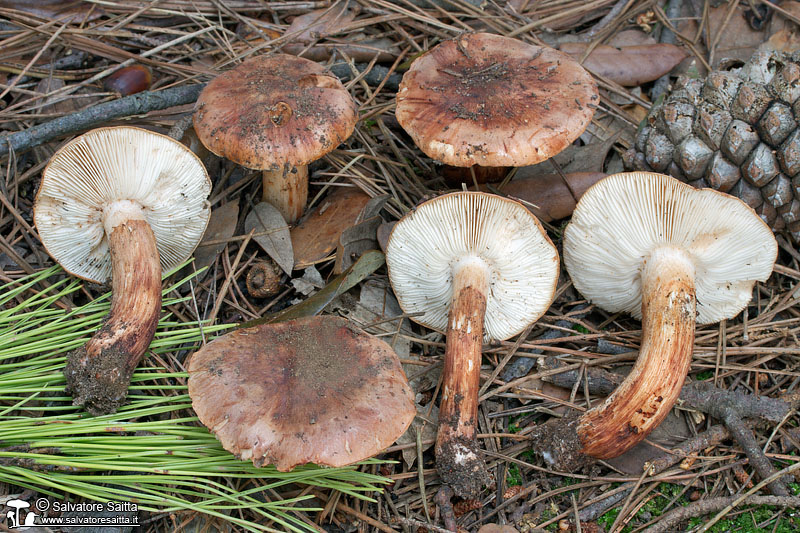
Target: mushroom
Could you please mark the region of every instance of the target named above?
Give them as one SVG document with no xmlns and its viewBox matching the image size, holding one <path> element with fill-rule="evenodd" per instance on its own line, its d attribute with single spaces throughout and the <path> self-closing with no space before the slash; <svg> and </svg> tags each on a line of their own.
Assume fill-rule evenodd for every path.
<svg viewBox="0 0 800 533">
<path fill-rule="evenodd" d="M 460 192 L 440 196 L 419 205 L 396 224 L 389 238 L 386 255 L 389 277 L 402 309 L 422 325 L 446 333 L 442 394 L 439 411 L 439 425 L 435 453 L 440 476 L 461 496 L 472 498 L 489 479 L 477 443 L 477 417 L 482 341 L 492 339 L 503 340 L 519 333 L 543 314 L 553 300 L 559 269 L 558 253 L 537 219 L 521 204 L 498 196 L 479 192 Z"/>
<path fill-rule="evenodd" d="M 592 458 L 603 459 L 617 457 L 641 441 L 665 418 L 678 398 L 692 359 L 695 324 L 711 324 L 737 315 L 751 300 L 754 282 L 766 280 L 772 271 L 778 248 L 771 230 L 752 209 L 737 198 L 711 189 L 698 190 L 662 174 L 636 172 L 612 175 L 600 181 L 583 194 L 565 231 L 563 251 L 565 264 L 574 286 L 591 302 L 610 312 L 626 312 L 643 321 L 640 354 L 631 372 L 615 392 L 601 404 L 574 418 L 550 421 L 535 433 L 534 440 L 546 460 L 557 467 L 572 470 Z"/>
<path fill-rule="evenodd" d="M 74 396 L 74 404 L 84 406 L 93 414 L 112 413 L 124 402 L 131 376 L 154 336 L 161 306 L 161 274 L 189 258 L 202 236 L 210 215 L 209 196 L 211 185 L 204 166 L 188 148 L 166 136 L 134 127 L 111 127 L 92 130 L 70 141 L 54 154 L 44 171 L 34 207 L 34 220 L 43 244 L 50 255 L 70 274 L 97 283 L 113 282 L 111 309 L 103 325 L 85 345 L 69 354 L 65 370 L 67 389 Z"/>
<path fill-rule="evenodd" d="M 263 171 L 263 200 L 275 206 L 290 224 L 296 222 L 304 212 L 308 190 L 308 164 L 331 151 L 352 134 L 357 118 L 357 110 L 354 101 L 338 79 L 317 63 L 295 56 L 275 54 L 253 58 L 218 76 L 207 85 L 198 98 L 194 118 L 195 130 L 202 143 L 213 153 L 248 168 Z"/>
<path fill-rule="evenodd" d="M 551 48 L 532 45 L 504 36 L 472 32 L 444 42 L 417 58 L 403 77 L 397 97 L 396 118 L 420 149 L 431 158 L 455 167 L 506 167 L 532 165 L 552 157 L 565 148 L 584 131 L 594 112 L 597 88 L 593 78 L 571 56 Z M 476 179 L 491 173 L 498 182 L 507 173 L 488 170 L 474 172 Z"/>
<path fill-rule="evenodd" d="M 367 334 L 342 318 L 331 316 L 316 316 L 240 329 L 214 340 L 192 355 L 189 365 L 189 391 L 193 407 L 202 423 L 215 433 L 225 449 L 242 459 L 251 459 L 256 466 L 270 463 L 283 472 L 308 462 L 335 467 L 351 464 L 371 457 L 390 445 L 405 432 L 416 414 L 412 393 L 395 352 L 383 341 Z"/>
<path fill-rule="evenodd" d="M 13 498 L 6 501 L 4 505 L 14 510 L 9 510 L 6 515 L 8 521 L 7 525 L 11 528 L 16 528 L 21 526 L 20 519 L 20 510 L 30 508 L 30 503 L 19 499 Z M 26 515 L 25 525 L 28 521 L 27 516 Z"/>
</svg>

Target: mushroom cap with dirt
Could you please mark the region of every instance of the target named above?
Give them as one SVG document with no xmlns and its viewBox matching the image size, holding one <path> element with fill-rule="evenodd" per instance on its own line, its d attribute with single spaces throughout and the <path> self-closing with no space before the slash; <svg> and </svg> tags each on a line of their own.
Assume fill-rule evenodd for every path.
<svg viewBox="0 0 800 533">
<path fill-rule="evenodd" d="M 554 298 L 559 269 L 558 253 L 536 218 L 521 204 L 498 196 L 479 192 L 461 192 L 443 195 L 419 205 L 396 224 L 388 241 L 386 255 L 390 281 L 402 309 L 420 324 L 446 333 L 445 362 L 436 451 L 438 471 L 460 496 L 474 497 L 488 478 L 477 444 L 477 416 L 482 340 L 487 339 L 503 340 L 521 332 L 545 312 Z"/>
<path fill-rule="evenodd" d="M 200 94 L 195 108 L 194 127 L 202 143 L 213 153 L 248 168 L 263 171 L 263 200 L 273 204 L 290 224 L 296 221 L 302 213 L 307 199 L 307 165 L 331 151 L 351 135 L 357 120 L 356 104 L 338 78 L 313 61 L 285 54 L 273 54 L 252 58 L 213 79 Z"/>
<path fill-rule="evenodd" d="M 45 249 L 68 273 L 100 284 L 112 280 L 113 290 L 111 310 L 103 326 L 86 345 L 70 354 L 65 371 L 68 389 L 74 394 L 75 403 L 94 413 L 113 412 L 124 400 L 131 375 L 153 338 L 161 304 L 161 275 L 189 257 L 201 239 L 210 215 L 209 195 L 211 184 L 203 164 L 189 149 L 169 137 L 143 129 L 125 126 L 95 129 L 70 141 L 56 152 L 45 169 L 34 207 L 34 220 Z"/>
<path fill-rule="evenodd" d="M 396 118 L 420 149 L 432 159 L 457 167 L 473 166 L 504 167 L 531 165 L 550 158 L 565 148 L 585 130 L 594 112 L 597 88 L 592 76 L 568 55 L 548 47 L 535 46 L 512 38 L 486 33 L 468 33 L 454 39 L 445 41 L 416 59 L 403 77 L 397 97 Z"/>
<path fill-rule="evenodd" d="M 389 446 L 406 431 L 416 413 L 413 395 L 396 354 L 387 343 L 362 331 L 343 318 L 331 316 L 316 316 L 241 329 L 218 338 L 193 354 L 189 364 L 189 391 L 193 407 L 202 423 L 215 433 L 224 448 L 242 459 L 251 459 L 255 465 L 274 464 L 279 471 L 287 471 L 299 465 L 309 463 L 338 467 L 348 465 L 373 456 Z"/>
<path fill-rule="evenodd" d="M 638 361 L 618 389 L 602 403 L 574 419 L 561 419 L 549 427 L 559 445 L 538 441 L 546 460 L 570 470 L 590 457 L 603 459 L 619 456 L 646 437 L 662 421 L 676 401 L 691 364 L 695 324 L 709 324 L 734 317 L 751 301 L 754 283 L 768 279 L 777 255 L 777 244 L 770 229 L 752 209 L 737 198 L 711 189 L 699 190 L 662 174 L 636 172 L 612 175 L 598 182 L 582 195 L 564 235 L 563 260 L 575 287 L 590 301 L 609 312 L 626 312 L 642 320 L 642 337 Z"/>
</svg>

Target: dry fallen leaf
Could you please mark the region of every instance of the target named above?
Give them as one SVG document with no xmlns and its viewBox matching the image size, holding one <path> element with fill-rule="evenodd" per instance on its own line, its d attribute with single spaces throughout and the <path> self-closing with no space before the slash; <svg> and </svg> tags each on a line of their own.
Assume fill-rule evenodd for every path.
<svg viewBox="0 0 800 533">
<path fill-rule="evenodd" d="M 427 441 L 435 440 L 437 434 L 438 424 L 438 407 L 434 406 L 423 406 L 416 404 L 418 415 L 414 419 L 411 425 L 404 434 L 397 439 L 396 444 L 401 445 L 409 445 L 417 442 L 417 431 L 421 430 L 422 452 L 426 451 L 433 446 L 433 443 L 424 443 Z M 411 468 L 417 460 L 418 453 L 417 446 L 401 449 L 403 458 L 408 468 Z M 431 407 L 431 411 L 428 416 L 428 408 Z"/>
<path fill-rule="evenodd" d="M 587 70 L 624 86 L 636 86 L 656 79 L 669 72 L 685 58 L 689 55 L 683 48 L 669 44 L 656 44 L 629 46 L 620 48 L 604 45 L 599 45 L 591 51 L 582 64 Z M 577 60 L 581 60 L 589 45 L 585 43 L 563 43 L 559 48 Z"/>
<path fill-rule="evenodd" d="M 771 36 L 783 29 L 795 25 L 779 15 L 770 18 L 770 22 L 762 30 L 754 30 L 747 21 L 743 15 L 748 5 L 748 2 L 740 2 L 734 12 L 729 16 L 730 3 L 726 2 L 715 7 L 709 5 L 708 14 L 708 24 L 703 31 L 716 43 L 711 61 L 712 68 L 717 69 L 723 63 L 727 63 L 732 59 L 744 62 L 749 59 L 755 50 Z M 698 17 L 692 16 L 683 16 L 677 22 L 677 30 L 684 35 L 696 35 L 698 30 Z M 700 54 L 707 54 L 702 39 L 696 46 Z M 701 65 L 697 65 L 701 76 L 707 75 Z M 795 4 L 797 2 L 784 2 L 783 6 Z"/>
<path fill-rule="evenodd" d="M 226 242 L 220 242 L 216 244 L 203 244 L 210 241 L 216 241 L 228 239 L 232 237 L 235 231 L 238 219 L 239 210 L 238 202 L 229 202 L 212 210 L 208 225 L 202 239 L 195 252 L 195 269 L 199 270 L 202 268 L 210 266 L 225 246 Z"/>
<path fill-rule="evenodd" d="M 663 448 L 670 449 L 686 438 L 688 438 L 691 434 L 684 418 L 673 410 L 655 430 L 648 436 L 648 440 L 640 443 L 618 457 L 606 460 L 617 469 L 631 475 L 640 475 L 646 463 L 663 455 Z M 659 446 L 652 446 L 650 442 L 655 443 Z"/>
<path fill-rule="evenodd" d="M 367 203 L 370 197 L 358 189 L 349 187 L 338 187 L 317 206 L 312 213 L 290 231 L 295 260 L 295 268 L 304 268 L 325 258 L 332 253 L 337 246 L 342 232 L 355 224 L 359 214 Z"/>
<path fill-rule="evenodd" d="M 338 274 L 349 268 L 358 257 L 367 250 L 378 249 L 377 234 L 378 227 L 384 222 L 378 214 L 390 197 L 388 194 L 370 199 L 359 214 L 355 225 L 342 232 L 337 247 L 334 273 Z"/>
<path fill-rule="evenodd" d="M 729 5 L 721 5 L 715 8 L 709 8 L 708 17 L 708 33 L 718 40 L 714 50 L 715 63 L 724 59 L 738 59 L 744 61 L 750 57 L 758 45 L 765 40 L 767 33 L 763 30 L 757 31 L 750 27 L 743 15 L 743 8 L 737 10 L 729 18 L 728 13 Z M 712 64 L 713 68 L 719 64 Z"/>
<path fill-rule="evenodd" d="M 786 28 L 775 33 L 765 42 L 758 46 L 758 51 L 777 51 L 791 54 L 800 50 L 800 36 L 797 32 L 791 31 Z"/>
<path fill-rule="evenodd" d="M 255 206 L 245 219 L 245 232 L 255 231 L 254 239 L 264 250 L 281 268 L 284 272 L 291 276 L 294 264 L 294 257 L 291 239 L 288 226 L 279 211 L 273 206 L 265 202 L 261 202 Z"/>
<path fill-rule="evenodd" d="M 347 1 L 328 8 L 309 12 L 295 17 L 286 31 L 286 35 L 291 35 L 290 39 L 295 42 L 307 43 L 337 33 L 355 19 L 356 12 L 347 8 Z"/>
<path fill-rule="evenodd" d="M 574 144 L 568 147 L 553 158 L 554 162 L 558 164 L 562 172 L 566 174 L 581 172 L 603 172 L 605 162 L 612 147 L 624 132 L 623 130 L 618 130 L 602 141 L 596 138 L 588 144 L 581 146 Z M 515 176 L 515 180 L 551 174 L 555 169 L 550 159 L 536 165 L 519 168 Z"/>
<path fill-rule="evenodd" d="M 640 45 L 657 44 L 656 39 L 650 34 L 638 29 L 629 29 L 617 33 L 610 37 L 604 44 L 611 46 L 620 48 L 620 47 Z"/>
<path fill-rule="evenodd" d="M 385 253 L 389 238 L 394 227 L 396 223 L 396 221 L 382 223 L 378 228 L 377 233 L 377 239 L 381 250 Z"/>
<path fill-rule="evenodd" d="M 571 215 L 580 196 L 592 185 L 604 177 L 606 173 L 594 172 L 581 172 L 565 174 L 566 181 L 558 174 L 543 175 L 525 179 L 516 179 L 511 181 L 499 190 L 513 198 L 523 200 L 526 206 L 541 220 L 548 222 L 561 219 Z"/>
<path fill-rule="evenodd" d="M 249 41 L 251 45 L 255 45 L 262 44 L 267 39 L 271 40 L 278 39 L 282 34 L 278 31 L 269 27 L 270 23 L 256 19 L 247 19 L 248 25 L 241 21 L 236 27 L 236 33 L 241 39 Z"/>
<path fill-rule="evenodd" d="M 42 108 L 42 113 L 52 113 L 62 115 L 67 115 L 75 112 L 80 108 L 79 100 L 72 98 L 63 99 L 57 95 L 55 96 L 48 96 L 43 101 L 47 103 Z M 48 94 L 61 89 L 65 86 L 64 80 L 57 78 L 42 78 L 36 86 L 35 91 L 41 94 Z"/>
</svg>

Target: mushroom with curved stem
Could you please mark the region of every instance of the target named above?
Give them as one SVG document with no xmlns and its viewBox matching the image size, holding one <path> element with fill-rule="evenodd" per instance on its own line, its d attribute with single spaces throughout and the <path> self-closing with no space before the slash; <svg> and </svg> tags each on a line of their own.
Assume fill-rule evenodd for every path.
<svg viewBox="0 0 800 533">
<path fill-rule="evenodd" d="M 501 181 L 510 167 L 532 165 L 552 157 L 568 146 L 585 130 L 593 115 L 598 93 L 593 77 L 568 55 L 548 47 L 537 46 L 504 36 L 484 33 L 468 33 L 443 42 L 416 59 L 403 77 L 397 96 L 396 118 L 424 153 L 433 159 L 454 167 L 475 167 L 472 172 L 443 172 L 448 182 Z M 456 175 L 455 181 L 447 178 L 452 174 Z"/>
<path fill-rule="evenodd" d="M 161 273 L 178 265 L 190 255 L 202 236 L 211 213 L 207 199 L 211 186 L 204 166 L 189 149 L 169 137 L 134 127 L 112 127 L 93 130 L 67 143 L 54 154 L 44 171 L 34 207 L 34 220 L 43 244 L 49 253 L 68 272 L 86 280 L 103 283 L 111 279 L 113 286 L 111 309 L 102 326 L 86 344 L 69 354 L 65 370 L 68 391 L 72 393 L 75 405 L 81 405 L 94 414 L 112 413 L 124 402 L 131 376 L 153 338 L 161 307 Z"/>
<path fill-rule="evenodd" d="M 320 158 L 335 148 L 352 134 L 358 116 L 355 102 L 339 80 L 318 64 L 303 58 L 282 54 L 274 54 L 250 59 L 213 79 L 199 95 L 194 116 L 195 130 L 202 143 L 213 153 L 248 168 L 262 171 L 262 200 L 276 206 L 288 224 L 296 222 L 305 210 L 308 190 L 308 164 Z"/>
<path fill-rule="evenodd" d="M 188 366 L 189 378 L 188 385 L 193 407 L 202 423 L 211 429 L 226 449 L 242 459 L 253 461 L 255 465 L 272 464 L 280 471 L 288 471 L 298 465 L 309 463 L 338 467 L 348 465 L 371 457 L 390 445 L 405 432 L 416 414 L 413 395 L 396 354 L 387 343 L 360 330 L 343 318 L 331 316 L 315 316 L 241 329 L 214 340 L 193 354 Z"/>
<path fill-rule="evenodd" d="M 387 245 L 386 258 L 391 283 L 402 309 L 420 324 L 447 333 L 436 451 L 437 468 L 442 478 L 461 496 L 474 497 L 489 478 L 477 443 L 477 422 L 482 342 L 487 339 L 506 339 L 521 332 L 544 313 L 554 297 L 559 268 L 558 253 L 536 218 L 519 203 L 493 195 L 477 192 L 450 193 L 425 202 L 401 219 L 393 229 Z"/>
<path fill-rule="evenodd" d="M 575 287 L 590 301 L 610 312 L 627 312 L 642 320 L 642 336 L 639 356 L 631 372 L 613 394 L 601 404 L 576 417 L 547 422 L 532 434 L 536 450 L 558 468 L 571 470 L 591 460 L 617 457 L 644 439 L 665 418 L 677 399 L 691 363 L 695 323 L 707 324 L 734 317 L 749 303 L 755 281 L 764 281 L 770 275 L 777 253 L 777 244 L 769 228 L 753 210 L 737 198 L 709 189 L 697 190 L 668 176 L 643 172 L 611 175 L 595 184 L 580 199 L 564 237 L 564 262 Z"/>
</svg>

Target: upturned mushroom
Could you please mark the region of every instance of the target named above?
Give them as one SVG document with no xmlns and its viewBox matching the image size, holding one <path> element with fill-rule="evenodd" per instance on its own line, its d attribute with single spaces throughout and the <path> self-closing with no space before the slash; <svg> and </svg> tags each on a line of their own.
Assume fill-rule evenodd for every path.
<svg viewBox="0 0 800 533">
<path fill-rule="evenodd" d="M 468 33 L 440 44 L 416 59 L 403 77 L 397 96 L 396 118 L 420 149 L 431 158 L 454 167 L 476 167 L 474 174 L 478 181 L 498 181 L 506 175 L 503 167 L 532 165 L 552 157 L 568 146 L 584 131 L 592 117 L 598 96 L 596 84 L 590 74 L 568 55 L 548 47 L 535 46 L 512 38 L 486 33 Z M 461 180 L 472 184 L 470 173 L 462 173 Z"/>
<path fill-rule="evenodd" d="M 69 354 L 64 374 L 75 404 L 83 406 L 93 414 L 112 413 L 124 402 L 131 376 L 154 336 L 161 307 L 161 275 L 190 256 L 204 233 L 210 215 L 209 196 L 211 185 L 204 166 L 188 148 L 166 136 L 134 127 L 112 127 L 93 130 L 70 141 L 54 154 L 44 171 L 34 207 L 34 220 L 43 244 L 48 252 L 67 272 L 80 278 L 98 283 L 113 282 L 111 309 L 102 326 L 85 345 Z"/>
<path fill-rule="evenodd" d="M 213 79 L 199 95 L 194 116 L 195 130 L 202 143 L 213 153 L 248 168 L 263 171 L 262 200 L 275 206 L 290 224 L 298 221 L 305 208 L 308 191 L 308 164 L 320 158 L 335 148 L 352 134 L 357 118 L 357 109 L 354 101 L 338 79 L 317 63 L 295 56 L 276 54 L 252 58 Z"/>
<path fill-rule="evenodd" d="M 709 324 L 736 316 L 751 300 L 754 283 L 769 278 L 777 253 L 777 244 L 769 228 L 751 208 L 735 197 L 709 189 L 697 190 L 668 176 L 653 173 L 637 172 L 607 176 L 583 194 L 564 233 L 564 262 L 575 287 L 591 302 L 610 312 L 626 312 L 643 321 L 639 358 L 621 386 L 603 402 L 577 417 L 549 421 L 534 432 L 535 448 L 555 467 L 571 470 L 591 460 L 617 457 L 641 441 L 666 417 L 677 399 L 691 363 L 695 324 Z"/>
<path fill-rule="evenodd" d="M 386 255 L 389 277 L 402 309 L 422 325 L 446 333 L 442 392 L 439 410 L 439 426 L 435 452 L 439 474 L 460 496 L 473 497 L 489 479 L 477 442 L 477 421 L 482 341 L 491 339 L 502 340 L 518 334 L 545 312 L 554 298 L 559 269 L 559 261 L 557 251 L 536 218 L 519 203 L 494 195 L 477 192 L 459 192 L 438 197 L 419 205 L 396 224 L 389 238 Z"/>
<path fill-rule="evenodd" d="M 338 316 L 316 316 L 241 329 L 212 341 L 191 356 L 188 385 L 193 407 L 201 421 L 215 434 L 225 449 L 242 459 L 252 460 L 255 465 L 272 464 L 281 472 L 306 463 L 339 467 L 348 465 L 373 456 L 390 445 L 405 432 L 416 414 L 413 395 L 396 354 L 386 342 L 365 333 Z"/>
</svg>

